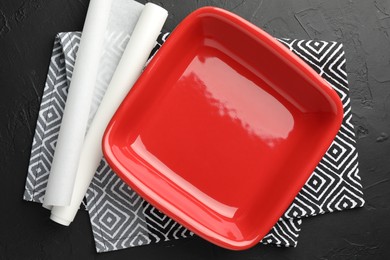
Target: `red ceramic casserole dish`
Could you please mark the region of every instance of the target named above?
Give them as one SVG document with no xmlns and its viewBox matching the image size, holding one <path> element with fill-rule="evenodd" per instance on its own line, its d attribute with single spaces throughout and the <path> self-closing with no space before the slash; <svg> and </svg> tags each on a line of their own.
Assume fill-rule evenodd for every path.
<svg viewBox="0 0 390 260">
<path fill-rule="evenodd" d="M 193 12 L 177 27 L 145 70 L 121 105 L 108 126 L 103 141 L 104 156 L 114 170 L 126 183 L 154 206 L 198 235 L 222 247 L 239 250 L 253 246 L 261 240 L 283 214 L 307 180 L 333 140 L 341 124 L 343 113 L 342 105 L 338 96 L 320 76 L 296 56 L 265 32 L 241 18 L 227 11 L 212 7 L 206 7 Z"/>
</svg>

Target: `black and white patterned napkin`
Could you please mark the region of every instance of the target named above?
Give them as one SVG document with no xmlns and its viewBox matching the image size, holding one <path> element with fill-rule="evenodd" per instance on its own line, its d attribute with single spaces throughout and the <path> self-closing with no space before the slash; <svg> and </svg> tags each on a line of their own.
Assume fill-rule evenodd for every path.
<svg viewBox="0 0 390 260">
<path fill-rule="evenodd" d="M 345 67 L 345 58 L 342 45 L 335 42 L 279 39 L 286 46 L 304 60 L 332 85 L 342 99 L 344 110 L 344 118 L 342 126 L 334 141 L 312 175 L 285 214 L 261 242 L 265 244 L 275 244 L 279 246 L 296 246 L 302 220 L 299 218 L 340 210 L 361 207 L 364 203 L 358 168 L 357 156 L 354 131 L 351 122 L 352 116 Z M 193 236 L 191 232 L 161 213 L 145 201 L 132 190 L 114 173 L 103 158 L 86 195 L 86 208 L 89 213 L 97 251 L 104 252 Z M 80 37 L 80 32 L 61 33 L 56 36 L 48 74 L 37 122 L 26 183 L 24 199 L 29 201 L 42 202 L 64 108 L 66 101 L 67 92 Z M 111 40 L 110 55 L 115 55 L 117 49 L 124 49 L 123 38 L 116 36 Z M 156 52 L 169 34 L 161 34 L 153 51 Z"/>
</svg>

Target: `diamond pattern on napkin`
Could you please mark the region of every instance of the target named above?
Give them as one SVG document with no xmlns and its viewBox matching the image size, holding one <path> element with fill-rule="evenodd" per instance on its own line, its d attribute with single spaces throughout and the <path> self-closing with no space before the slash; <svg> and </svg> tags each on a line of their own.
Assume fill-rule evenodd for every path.
<svg viewBox="0 0 390 260">
<path fill-rule="evenodd" d="M 71 71 L 73 71 L 74 57 L 77 50 L 73 45 L 75 42 L 79 42 L 81 33 L 75 33 L 70 38 L 63 34 L 58 34 L 55 40 L 49 67 L 47 78 L 41 103 L 34 136 L 32 146 L 24 196 L 24 200 L 35 201 L 42 203 L 50 170 L 63 113 L 67 96 L 68 88 L 71 75 Z"/>
<path fill-rule="evenodd" d="M 345 67 L 345 58 L 341 44 L 332 42 L 280 39 L 280 41 L 304 60 L 332 85 L 342 99 L 344 110 L 344 120 L 340 131 L 321 162 L 285 214 L 261 242 L 265 244 L 275 244 L 279 246 L 296 246 L 301 223 L 300 218 L 343 209 L 359 207 L 364 204 L 358 171 L 358 165 L 354 131 L 351 122 L 352 118 Z M 132 190 L 114 173 L 103 158 L 86 196 L 86 207 L 89 212 L 97 251 L 103 252 L 193 236 L 191 232 L 161 213 L 145 201 Z M 38 202 L 42 202 L 64 108 L 69 84 L 81 33 L 72 32 L 58 34 L 55 41 L 53 52 L 40 110 L 32 149 L 24 199 Z M 110 44 L 105 50 L 120 58 L 129 36 L 121 35 L 110 35 Z M 102 77 L 98 82 L 96 104 L 98 104 L 111 77 Z M 151 56 L 155 53 L 169 34 L 161 34 Z"/>
</svg>

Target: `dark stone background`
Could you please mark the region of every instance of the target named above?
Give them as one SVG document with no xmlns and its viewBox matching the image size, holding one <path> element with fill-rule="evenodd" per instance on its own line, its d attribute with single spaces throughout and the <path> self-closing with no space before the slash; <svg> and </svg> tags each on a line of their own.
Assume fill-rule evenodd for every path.
<svg viewBox="0 0 390 260">
<path fill-rule="evenodd" d="M 262 1 L 228 0 L 212 1 L 178 0 L 152 1 L 165 7 L 170 13 L 165 29 L 171 30 L 190 12 L 203 5 L 213 5 L 222 7 L 240 15 L 277 37 L 309 39 L 335 40 L 345 44 L 354 118 L 362 180 L 364 187 L 366 206 L 362 209 L 348 211 L 305 219 L 298 246 L 294 249 L 279 248 L 272 246 L 259 246 L 243 252 L 234 252 L 219 248 L 197 238 L 183 240 L 101 254 L 95 253 L 93 238 L 87 212 L 80 212 L 72 225 L 66 228 L 49 221 L 49 212 L 37 205 L 22 200 L 31 144 L 55 33 L 62 31 L 81 31 L 89 0 L 0 0 L 0 178 L 0 259 L 92 259 L 96 258 L 157 259 L 390 259 L 390 139 L 390 62 L 390 0 L 361 1 L 353 0 L 266 0 Z"/>
</svg>

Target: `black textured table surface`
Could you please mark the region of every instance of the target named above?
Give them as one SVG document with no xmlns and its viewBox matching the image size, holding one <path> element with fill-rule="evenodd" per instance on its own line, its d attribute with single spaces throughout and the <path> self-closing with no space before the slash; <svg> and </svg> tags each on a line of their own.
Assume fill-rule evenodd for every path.
<svg viewBox="0 0 390 260">
<path fill-rule="evenodd" d="M 49 221 L 49 212 L 36 203 L 26 202 L 22 200 L 31 144 L 55 34 L 64 31 L 81 31 L 89 0 L 0 0 L 0 181 L 0 259 L 164 259 L 389 259 L 390 255 L 390 35 L 390 0 L 365 1 L 343 0 L 296 0 L 292 1 L 276 0 L 221 0 L 217 1 L 195 0 L 188 1 L 170 0 L 153 1 L 167 9 L 170 14 L 164 29 L 171 30 L 189 13 L 199 7 L 206 5 L 219 6 L 238 14 L 277 37 L 332 40 L 344 43 L 347 60 L 347 68 L 351 94 L 351 102 L 358 148 L 360 168 L 366 203 L 365 208 L 346 211 L 305 219 L 297 248 L 281 248 L 259 245 L 246 251 L 236 252 L 219 248 L 199 238 L 193 238 L 101 254 L 96 253 L 87 212 L 80 212 L 71 226 L 66 228 Z"/>
</svg>

